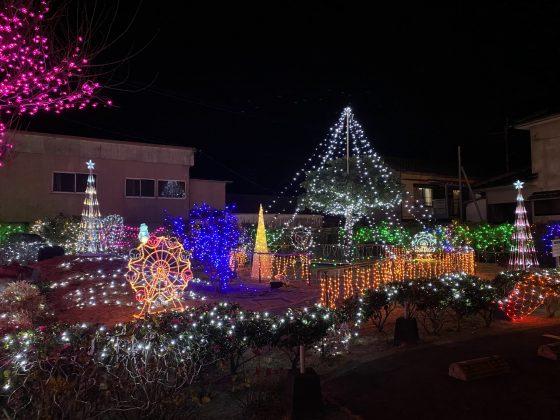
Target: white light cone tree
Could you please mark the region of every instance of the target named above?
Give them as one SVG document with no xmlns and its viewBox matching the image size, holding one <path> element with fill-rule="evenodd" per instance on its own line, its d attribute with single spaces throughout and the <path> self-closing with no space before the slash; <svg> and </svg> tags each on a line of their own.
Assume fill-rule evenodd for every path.
<svg viewBox="0 0 560 420">
<path fill-rule="evenodd" d="M 99 207 L 95 182 L 95 178 L 93 172 L 96 164 L 90 160 L 86 164 L 89 172 L 85 194 L 84 204 L 77 249 L 79 253 L 99 253 L 105 251 L 105 242 L 103 224 Z"/>
</svg>

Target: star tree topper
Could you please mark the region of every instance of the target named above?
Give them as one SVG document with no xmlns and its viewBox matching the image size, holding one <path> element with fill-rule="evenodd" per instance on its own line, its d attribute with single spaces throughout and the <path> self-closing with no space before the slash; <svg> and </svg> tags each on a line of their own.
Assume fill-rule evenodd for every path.
<svg viewBox="0 0 560 420">
<path fill-rule="evenodd" d="M 86 165 L 89 170 L 94 170 L 95 166 L 95 164 L 90 158 L 90 160 L 86 162 Z"/>
<path fill-rule="evenodd" d="M 523 188 L 524 183 L 522 181 L 518 180 L 513 184 L 515 188 L 519 190 Z"/>
</svg>

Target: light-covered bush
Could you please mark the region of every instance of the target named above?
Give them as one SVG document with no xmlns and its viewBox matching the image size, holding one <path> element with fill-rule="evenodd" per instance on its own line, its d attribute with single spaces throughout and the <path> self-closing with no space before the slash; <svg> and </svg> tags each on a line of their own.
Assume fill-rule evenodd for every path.
<svg viewBox="0 0 560 420">
<path fill-rule="evenodd" d="M 4 242 L 0 245 L 0 265 L 4 265 L 12 263 L 14 261 L 21 265 L 27 265 L 37 261 L 38 253 L 41 248 L 51 245 L 36 234 L 29 234 L 17 233 L 11 235 L 9 239 Z"/>
<path fill-rule="evenodd" d="M 43 295 L 41 295 L 37 287 L 26 281 L 10 282 L 0 294 L 0 311 L 4 314 L 3 319 L 10 325 L 25 328 L 32 326 L 34 320 L 44 312 L 45 306 L 45 300 Z"/>
</svg>

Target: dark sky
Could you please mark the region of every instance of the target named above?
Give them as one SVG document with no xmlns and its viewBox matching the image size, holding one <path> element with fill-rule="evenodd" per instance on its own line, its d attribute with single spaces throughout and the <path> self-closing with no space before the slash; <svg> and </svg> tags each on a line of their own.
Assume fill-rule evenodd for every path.
<svg viewBox="0 0 560 420">
<path fill-rule="evenodd" d="M 383 155 L 429 160 L 436 164 L 455 162 L 457 145 L 463 146 L 465 170 L 474 176 L 497 174 L 505 171 L 503 129 L 507 117 L 511 123 L 529 115 L 560 110 L 560 2 L 447 2 L 445 6 L 429 7 L 418 3 L 325 1 L 267 2 L 249 6 L 238 2 L 208 2 L 179 6 L 179 2 L 144 0 L 128 32 L 100 60 L 110 61 L 127 57 L 129 47 L 142 52 L 127 60 L 108 83 L 122 82 L 118 90 L 108 89 L 103 93 L 114 101 L 116 108 L 64 114 L 61 118 L 43 117 L 30 124 L 31 129 L 101 137 L 186 145 L 199 148 L 193 176 L 233 180 L 230 191 L 264 193 L 282 189 L 335 122 L 344 106 L 351 105 L 375 149 Z M 524 132 L 510 132 L 512 166 L 528 165 L 528 135 Z M 131 21 L 135 2 L 123 1 L 117 15 L 117 33 Z"/>
</svg>

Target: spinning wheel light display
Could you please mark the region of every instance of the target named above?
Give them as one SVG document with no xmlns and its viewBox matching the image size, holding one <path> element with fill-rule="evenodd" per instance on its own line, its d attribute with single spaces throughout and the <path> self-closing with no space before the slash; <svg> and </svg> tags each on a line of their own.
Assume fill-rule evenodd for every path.
<svg viewBox="0 0 560 420">
<path fill-rule="evenodd" d="M 141 312 L 135 317 L 143 317 L 148 313 L 155 313 L 170 310 L 184 310 L 180 296 L 192 278 L 190 256 L 184 249 L 181 243 L 175 238 L 159 237 L 151 236 L 146 243 L 142 243 L 139 247 L 131 251 L 128 267 L 129 271 L 126 276 L 136 294 L 136 299 L 143 304 Z"/>
</svg>

